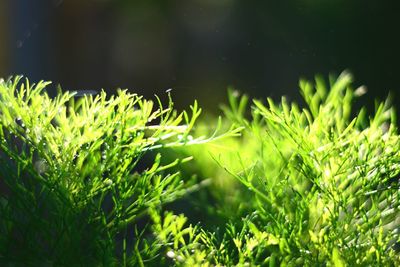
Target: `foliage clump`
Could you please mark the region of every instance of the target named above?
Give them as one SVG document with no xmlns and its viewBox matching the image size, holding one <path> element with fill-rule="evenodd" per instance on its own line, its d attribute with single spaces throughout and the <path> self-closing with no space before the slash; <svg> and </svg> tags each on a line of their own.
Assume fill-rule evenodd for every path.
<svg viewBox="0 0 400 267">
<path fill-rule="evenodd" d="M 116 96 L 107 97 L 106 94 L 78 96 L 77 92 L 61 92 L 53 99 L 45 92 L 46 82 L 31 85 L 28 81 L 21 83 L 21 77 L 0 82 L 0 175 L 1 179 L 0 212 L 0 260 L 8 263 L 40 265 L 45 263 L 57 265 L 76 264 L 90 265 L 102 263 L 105 267 L 118 262 L 127 264 L 127 236 L 135 236 L 127 231 L 128 227 L 137 226 L 137 221 L 145 215 L 149 208 L 170 202 L 186 194 L 193 182 L 180 176 L 179 172 L 168 170 L 172 167 L 192 158 L 177 158 L 171 162 L 164 162 L 160 153 L 155 154 L 152 160 L 145 162 L 141 159 L 145 154 L 158 149 L 207 142 L 206 138 L 192 138 L 190 132 L 201 111 L 195 101 L 190 112 L 176 113 L 171 98 L 166 108 L 159 99 L 156 104 L 137 95 L 121 89 Z M 119 250 L 120 257 L 115 257 L 115 250 Z M 226 135 L 237 133 L 233 130 Z"/>
<path fill-rule="evenodd" d="M 219 163 L 205 171 L 210 176 L 210 169 L 215 171 L 214 183 L 210 189 L 219 202 L 216 206 L 228 223 L 220 235 L 202 231 L 201 239 L 206 250 L 204 261 L 211 265 L 224 266 L 240 265 L 261 266 L 269 265 L 308 266 L 330 265 L 335 266 L 357 266 L 396 265 L 400 263 L 398 254 L 400 198 L 399 189 L 400 155 L 395 113 L 388 101 L 381 103 L 377 102 L 374 116 L 367 116 L 366 109 L 352 111 L 353 100 L 366 92 L 363 86 L 354 91 L 351 86 L 352 76 L 344 71 L 337 79 L 331 76 L 328 85 L 319 75 L 314 83 L 304 80 L 300 81 L 301 92 L 307 105 L 304 109 L 295 103 L 289 103 L 284 97 L 279 104 L 268 98 L 267 105 L 258 100 L 254 100 L 251 109 L 251 115 L 247 116 L 247 97 L 231 92 L 229 96 L 230 106 L 223 107 L 227 119 L 233 123 L 244 128 L 241 138 L 226 140 L 227 148 L 221 153 L 221 148 L 209 145 L 213 159 Z M 196 157 L 202 166 L 212 163 L 202 151 L 195 148 L 184 148 Z M 233 189 L 235 198 L 225 198 Z M 241 188 L 232 181 L 232 177 L 241 183 Z M 187 260 L 192 262 L 196 254 Z M 238 207 L 233 211 L 228 210 L 233 207 Z"/>
<path fill-rule="evenodd" d="M 365 108 L 353 111 L 353 100 L 365 92 L 363 88 L 355 90 L 351 87 L 352 76 L 345 72 L 335 79 L 332 75 L 328 82 L 318 76 L 314 83 L 304 80 L 300 81 L 301 92 L 306 104 L 304 108 L 283 98 L 279 103 L 267 98 L 267 104 L 255 99 L 248 109 L 248 97 L 229 92 L 229 106 L 222 107 L 225 115 L 216 125 L 228 128 L 222 135 L 209 133 L 209 121 L 195 124 L 200 112 L 196 102 L 191 108 L 191 114 L 174 112 L 172 99 L 165 108 L 158 99 L 156 109 L 153 102 L 121 90 L 117 96 L 107 97 L 104 91 L 96 96 L 78 96 L 73 92 L 61 92 L 52 100 L 44 90 L 47 83 L 32 85 L 17 78 L 0 82 L 0 262 L 12 264 L 48 265 L 155 266 L 355 266 L 398 265 L 400 195 L 399 190 L 400 154 L 395 112 L 388 102 L 377 103 L 374 115 L 368 116 Z M 184 198 L 201 204 L 208 223 L 218 221 L 217 225 L 187 225 L 190 215 L 176 215 L 171 211 L 164 211 L 165 204 Z M 195 199 L 187 194 L 198 190 L 213 198 L 213 202 Z M 204 180 L 193 181 L 192 175 Z"/>
</svg>

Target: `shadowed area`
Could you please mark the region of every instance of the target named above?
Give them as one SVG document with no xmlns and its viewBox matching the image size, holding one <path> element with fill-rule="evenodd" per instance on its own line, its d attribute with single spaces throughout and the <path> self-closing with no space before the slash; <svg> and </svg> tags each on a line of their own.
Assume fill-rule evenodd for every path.
<svg viewBox="0 0 400 267">
<path fill-rule="evenodd" d="M 331 72 L 339 73 L 346 68 L 367 86 L 370 98 L 385 98 L 388 92 L 398 90 L 399 36 L 397 32 L 396 11 L 400 5 L 395 1 L 336 1 L 324 2 L 305 0 L 244 2 L 236 0 L 212 1 L 164 1 L 56 0 L 31 1 L 27 0 L 7 0 L 1 2 L 1 12 L 6 14 L 0 27 L 1 42 L 0 47 L 0 76 L 23 74 L 34 80 L 51 80 L 69 90 L 99 90 L 103 88 L 113 92 L 117 87 L 127 88 L 151 98 L 154 93 L 164 96 L 167 89 L 171 88 L 179 107 L 187 106 L 196 97 L 203 106 L 214 112 L 218 112 L 218 104 L 226 99 L 226 88 L 232 86 L 255 97 L 259 97 L 288 95 L 293 98 L 296 94 L 299 75 L 312 78 L 315 73 L 327 74 Z M 369 106 L 374 106 L 371 99 Z"/>
</svg>

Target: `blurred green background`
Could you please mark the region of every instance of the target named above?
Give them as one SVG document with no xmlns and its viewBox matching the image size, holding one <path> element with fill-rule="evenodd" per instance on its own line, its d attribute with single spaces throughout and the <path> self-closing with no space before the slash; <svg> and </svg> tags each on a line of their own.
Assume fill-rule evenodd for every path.
<svg viewBox="0 0 400 267">
<path fill-rule="evenodd" d="M 0 0 L 0 77 L 23 74 L 34 80 L 51 80 L 69 90 L 99 90 L 103 88 L 111 92 L 120 86 L 150 97 L 154 94 L 164 95 L 165 90 L 172 88 L 178 107 L 184 107 L 197 98 L 202 106 L 213 112 L 218 111 L 218 104 L 226 99 L 226 88 L 230 85 L 255 97 L 259 97 L 288 95 L 292 99 L 297 99 L 298 77 L 312 78 L 316 73 L 327 74 L 331 72 L 339 73 L 346 68 L 354 73 L 358 85 L 365 84 L 370 93 L 366 101 L 372 102 L 373 97 L 385 98 L 389 91 L 396 92 L 399 88 L 400 37 L 398 12 L 400 11 L 398 1 L 322 0 L 250 1 L 228 0 L 144 1 L 120 0 Z M 400 103 L 398 95 L 396 103 Z"/>
</svg>

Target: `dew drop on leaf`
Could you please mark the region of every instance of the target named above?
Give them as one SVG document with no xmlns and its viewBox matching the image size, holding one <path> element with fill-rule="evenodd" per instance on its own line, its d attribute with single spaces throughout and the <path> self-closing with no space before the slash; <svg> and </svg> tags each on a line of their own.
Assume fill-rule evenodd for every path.
<svg viewBox="0 0 400 267">
<path fill-rule="evenodd" d="M 167 257 L 171 258 L 175 258 L 175 254 L 174 251 L 171 250 L 167 252 L 166 255 Z"/>
</svg>

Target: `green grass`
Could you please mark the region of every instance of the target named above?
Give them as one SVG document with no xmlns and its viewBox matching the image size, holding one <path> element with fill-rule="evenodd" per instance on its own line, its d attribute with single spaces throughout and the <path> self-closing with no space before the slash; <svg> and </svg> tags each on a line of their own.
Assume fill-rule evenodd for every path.
<svg viewBox="0 0 400 267">
<path fill-rule="evenodd" d="M 319 76 L 312 82 L 301 80 L 300 87 L 306 106 L 302 107 L 283 98 L 281 102 L 255 100 L 249 105 L 249 98 L 230 91 L 228 106 L 223 106 L 224 116 L 215 122 L 211 131 L 209 120 L 197 121 L 201 111 L 196 102 L 190 108 L 190 112 L 179 113 L 174 110 L 171 96 L 165 107 L 157 97 L 155 103 L 121 89 L 116 96 L 108 96 L 103 92 L 96 96 L 78 96 L 73 92 L 59 92 L 56 98 L 50 98 L 45 91 L 46 83 L 30 84 L 19 77 L 0 82 L 0 263 L 11 266 L 280 266 L 391 266 L 400 264 L 398 253 L 400 154 L 395 112 L 388 102 L 376 102 L 375 114 L 368 115 L 365 108 L 352 111 L 353 100 L 364 93 L 363 88 L 352 90 L 352 76 L 345 72 L 336 78 L 330 76 L 328 82 Z M 194 226 L 187 221 L 199 221 L 192 213 L 174 216 L 173 206 L 166 204 L 180 201 L 202 210 L 202 221 Z"/>
</svg>

